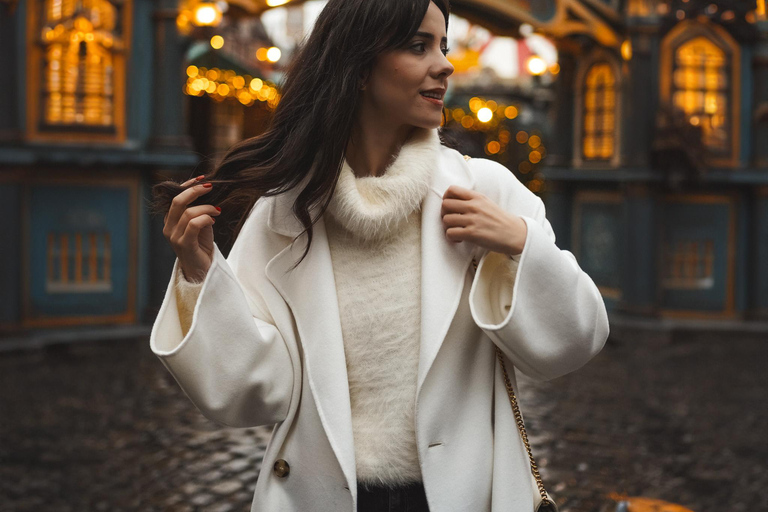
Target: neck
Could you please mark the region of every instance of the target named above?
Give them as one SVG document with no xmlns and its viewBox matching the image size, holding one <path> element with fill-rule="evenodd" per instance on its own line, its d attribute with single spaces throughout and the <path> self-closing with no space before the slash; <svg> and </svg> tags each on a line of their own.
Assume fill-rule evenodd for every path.
<svg viewBox="0 0 768 512">
<path fill-rule="evenodd" d="M 395 127 L 379 122 L 375 116 L 367 116 L 363 115 L 355 125 L 347 145 L 345 157 L 356 177 L 380 176 L 384 174 L 387 168 L 395 158 L 403 144 L 408 140 L 415 127 L 411 125 L 402 125 Z"/>
</svg>

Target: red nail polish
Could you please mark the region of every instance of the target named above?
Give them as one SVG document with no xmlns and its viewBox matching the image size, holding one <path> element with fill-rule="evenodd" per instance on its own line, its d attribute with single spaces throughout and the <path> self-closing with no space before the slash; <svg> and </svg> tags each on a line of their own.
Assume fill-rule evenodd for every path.
<svg viewBox="0 0 768 512">
<path fill-rule="evenodd" d="M 198 181 L 202 180 L 205 176 L 206 175 L 201 175 L 197 177 L 196 176 L 195 180 Z"/>
<path fill-rule="evenodd" d="M 221 208 L 217 206 L 215 206 L 216 210 L 220 212 L 221 210 Z"/>
<path fill-rule="evenodd" d="M 210 188 L 212 187 L 212 183 L 204 183 L 202 186 L 206 188 Z"/>
</svg>

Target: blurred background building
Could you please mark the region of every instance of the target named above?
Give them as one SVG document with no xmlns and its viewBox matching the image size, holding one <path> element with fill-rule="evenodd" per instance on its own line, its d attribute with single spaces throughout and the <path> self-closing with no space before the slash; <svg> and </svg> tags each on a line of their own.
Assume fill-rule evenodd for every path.
<svg viewBox="0 0 768 512">
<path fill-rule="evenodd" d="M 457 70 L 449 81 L 444 126 L 466 154 L 498 160 L 544 200 L 561 248 L 570 249 L 599 286 L 615 321 L 634 317 L 650 323 L 682 318 L 736 322 L 745 326 L 768 317 L 768 23 L 765 0 L 454 0 L 449 30 L 449 58 Z M 284 68 L 325 4 L 325 0 L 0 0 L 0 69 L 7 70 L 4 91 L 0 98 L 0 207 L 2 226 L 0 344 L 19 346 L 46 340 L 144 332 L 152 323 L 169 278 L 174 256 L 162 234 L 162 220 L 148 216 L 147 205 L 153 183 L 170 178 L 180 181 L 209 170 L 233 142 L 264 132 L 279 101 Z"/>
</svg>

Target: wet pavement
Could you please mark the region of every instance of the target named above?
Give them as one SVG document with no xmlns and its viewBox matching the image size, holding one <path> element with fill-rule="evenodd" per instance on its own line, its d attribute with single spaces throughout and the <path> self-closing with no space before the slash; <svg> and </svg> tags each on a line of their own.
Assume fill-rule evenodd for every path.
<svg viewBox="0 0 768 512">
<path fill-rule="evenodd" d="M 550 382 L 536 383 L 519 376 L 519 396 L 533 450 L 548 491 L 558 500 L 561 512 L 603 512 L 613 508 L 610 492 L 660 499 L 685 506 L 696 512 L 731 512 L 768 510 L 768 370 L 768 339 L 718 336 L 712 339 L 697 334 L 678 337 L 670 345 L 609 342 L 603 351 L 583 369 Z M 248 511 L 269 428 L 231 429 L 210 422 L 195 409 L 157 358 L 150 352 L 146 338 L 135 341 L 84 343 L 0 355 L 0 511 Z"/>
</svg>

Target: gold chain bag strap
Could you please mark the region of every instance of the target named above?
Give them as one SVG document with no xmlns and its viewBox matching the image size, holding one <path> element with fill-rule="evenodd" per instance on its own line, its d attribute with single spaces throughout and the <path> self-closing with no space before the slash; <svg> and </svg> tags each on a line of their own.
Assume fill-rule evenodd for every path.
<svg viewBox="0 0 768 512">
<path fill-rule="evenodd" d="M 517 426 L 525 446 L 529 458 L 532 474 L 534 475 L 538 489 L 542 499 L 535 509 L 535 512 L 559 512 L 556 503 L 550 498 L 546 492 L 539 472 L 536 464 L 534 460 L 522 417 L 512 385 L 503 358 L 502 353 L 498 346 L 494 346 L 496 353 L 503 375 L 505 385 L 515 418 Z M 477 270 L 478 262 L 473 259 L 472 263 L 475 271 Z M 471 159 L 466 155 L 464 155 L 465 161 Z"/>
<path fill-rule="evenodd" d="M 504 382 L 507 392 L 514 414 L 517 426 L 525 446 L 529 458 L 531 469 L 536 481 L 542 500 L 536 508 L 534 512 L 559 512 L 555 503 L 547 494 L 544 488 L 542 480 L 536 464 L 534 460 L 529 442 L 527 436 L 523 420 L 511 382 L 504 363 L 501 350 L 495 345 L 496 354 L 502 370 Z"/>
<path fill-rule="evenodd" d="M 501 368 L 506 389 L 514 414 L 517 426 L 525 446 L 529 458 L 532 474 L 534 475 L 538 489 L 542 499 L 535 509 L 535 512 L 558 512 L 558 508 L 554 501 L 550 498 L 546 492 L 539 472 L 536 464 L 534 460 L 521 413 L 517 401 L 516 396 L 503 359 L 502 353 L 498 346 L 494 345 L 497 357 Z M 475 272 L 477 270 L 478 262 L 473 259 L 472 262 Z"/>
</svg>

